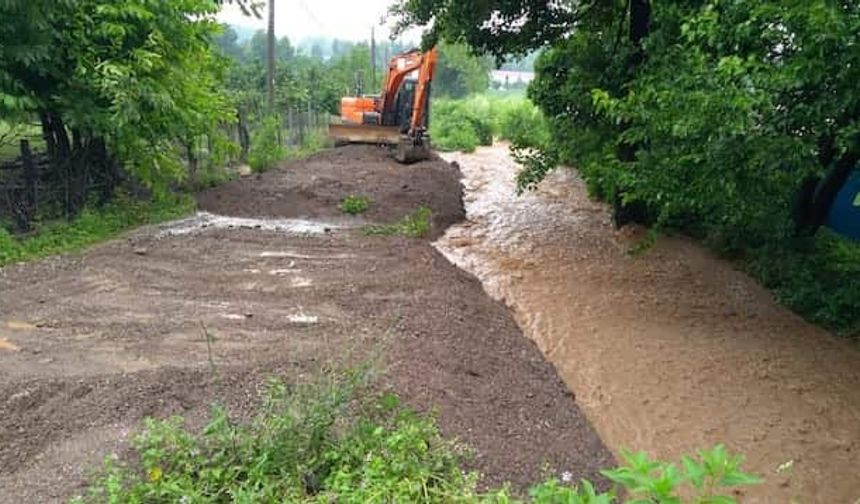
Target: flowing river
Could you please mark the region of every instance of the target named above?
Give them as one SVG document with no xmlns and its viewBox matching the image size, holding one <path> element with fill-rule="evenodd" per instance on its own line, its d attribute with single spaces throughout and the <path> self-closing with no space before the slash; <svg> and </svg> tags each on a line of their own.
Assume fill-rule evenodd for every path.
<svg viewBox="0 0 860 504">
<path fill-rule="evenodd" d="M 621 449 L 642 450 L 667 460 L 719 443 L 746 456 L 745 468 L 766 478 L 765 485 L 742 489 L 742 502 L 860 503 L 860 350 L 807 323 L 776 303 L 767 291 L 728 264 L 684 239 L 662 238 L 646 253 L 632 257 L 627 251 L 641 239 L 641 230 L 615 230 L 606 206 L 589 200 L 584 185 L 573 170 L 557 170 L 533 193 L 515 197 L 514 177 L 518 168 L 503 144 L 466 154 L 449 154 L 446 159 L 461 164 L 468 221 L 450 229 L 435 245 L 451 261 L 480 278 L 488 294 L 510 306 L 524 332 L 553 363 L 608 446 L 620 457 Z"/>
</svg>

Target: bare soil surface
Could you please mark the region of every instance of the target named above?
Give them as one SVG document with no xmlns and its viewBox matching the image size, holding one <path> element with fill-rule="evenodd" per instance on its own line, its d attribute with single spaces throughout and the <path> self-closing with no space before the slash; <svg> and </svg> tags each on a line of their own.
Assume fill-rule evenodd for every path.
<svg viewBox="0 0 860 504">
<path fill-rule="evenodd" d="M 181 414 L 198 423 L 215 401 L 230 407 L 241 419 L 253 413 L 262 381 L 272 375 L 300 381 L 324 368 L 362 361 L 378 353 L 385 369 L 380 386 L 392 388 L 420 411 L 437 410 L 443 432 L 474 447 L 472 467 L 482 472 L 488 486 L 510 481 L 521 487 L 542 477 L 545 462 L 557 473 L 592 478 L 613 460 L 553 368 L 529 339 L 524 338 L 508 309 L 486 295 L 477 279 L 453 266 L 424 239 L 369 237 L 348 226 L 308 226 L 309 233 L 288 232 L 291 227 L 267 226 L 271 219 L 311 219 L 344 222 L 335 205 L 350 192 L 374 198 L 373 210 L 353 223 L 393 221 L 427 203 L 434 213 L 433 237 L 464 217 L 458 170 L 438 159 L 406 167 L 392 162 L 381 149 L 349 146 L 289 164 L 269 173 L 233 182 L 200 196 L 201 207 L 212 214 L 256 218 L 260 224 L 215 226 L 212 218 L 159 228 L 143 229 L 83 253 L 0 269 L 0 502 L 62 502 L 82 491 L 89 473 L 108 454 L 125 452 L 143 417 Z M 216 337 L 210 356 L 201 325 Z"/>
<path fill-rule="evenodd" d="M 833 337 L 780 306 L 766 290 L 728 264 L 684 239 L 665 237 L 646 253 L 633 257 L 627 252 L 643 238 L 641 231 L 630 228 L 615 232 L 607 207 L 589 200 L 584 184 L 572 170 L 557 170 L 535 193 L 513 198 L 516 167 L 504 146 L 494 146 L 471 154 L 446 156 L 462 165 L 468 221 L 451 228 L 436 246 L 451 260 L 479 277 L 490 294 L 512 308 L 519 323 L 557 369 L 604 440 L 618 454 L 622 448 L 645 451 L 668 460 L 720 442 L 748 458 L 745 467 L 767 478 L 765 484 L 740 493 L 743 502 L 856 504 L 860 498 L 860 350 Z"/>
</svg>

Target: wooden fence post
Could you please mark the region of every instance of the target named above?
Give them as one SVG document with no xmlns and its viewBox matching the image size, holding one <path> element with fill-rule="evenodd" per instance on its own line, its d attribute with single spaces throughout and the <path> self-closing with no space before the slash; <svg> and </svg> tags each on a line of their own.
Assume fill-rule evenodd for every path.
<svg viewBox="0 0 860 504">
<path fill-rule="evenodd" d="M 24 199 L 26 208 L 25 212 L 28 228 L 37 212 L 37 181 L 38 177 L 37 168 L 34 162 L 28 140 L 22 139 L 20 142 L 20 147 L 24 173 L 24 183 L 25 195 Z"/>
</svg>

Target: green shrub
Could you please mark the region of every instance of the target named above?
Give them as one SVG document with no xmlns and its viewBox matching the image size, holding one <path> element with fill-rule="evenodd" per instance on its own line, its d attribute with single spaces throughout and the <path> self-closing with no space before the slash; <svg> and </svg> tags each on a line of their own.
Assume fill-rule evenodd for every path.
<svg viewBox="0 0 860 504">
<path fill-rule="evenodd" d="M 209 422 L 200 435 L 189 431 L 179 417 L 163 421 L 147 420 L 144 431 L 133 440 L 140 464 L 128 464 L 108 459 L 103 473 L 79 502 L 353 502 L 413 502 L 441 500 L 447 495 L 467 495 L 474 492 L 474 477 L 465 475 L 460 469 L 461 455 L 454 445 L 441 437 L 434 421 L 401 407 L 397 398 L 389 394 L 374 394 L 365 389 L 363 373 L 352 373 L 348 375 L 331 375 L 318 383 L 291 389 L 279 381 L 270 381 L 260 411 L 250 423 L 234 423 L 223 408 L 214 408 Z"/>
<path fill-rule="evenodd" d="M 499 138 L 510 141 L 516 145 L 524 147 L 542 147 L 548 144 L 550 139 L 548 124 L 539 109 L 526 99 L 514 99 L 497 102 L 497 125 Z"/>
<path fill-rule="evenodd" d="M 768 245 L 748 251 L 742 262 L 744 269 L 775 293 L 778 299 L 787 306 L 811 321 L 844 336 L 860 338 L 860 318 L 855 314 L 860 302 L 860 245 L 842 238 L 824 229 L 814 238 L 797 239 L 790 243 L 782 242 Z"/>
<path fill-rule="evenodd" d="M 249 164 L 254 171 L 261 172 L 274 168 L 281 161 L 287 157 L 287 151 L 282 145 L 279 140 L 279 133 L 280 125 L 279 120 L 275 117 L 270 117 L 265 119 L 258 129 L 253 132 L 251 142 L 248 159 Z"/>
<path fill-rule="evenodd" d="M 298 150 L 298 157 L 305 157 L 321 151 L 330 146 L 331 142 L 326 132 L 322 131 L 316 131 L 305 135 L 304 142 Z"/>
<path fill-rule="evenodd" d="M 489 112 L 485 113 L 472 103 L 462 101 L 440 100 L 434 102 L 431 122 L 430 133 L 434 147 L 444 151 L 454 151 L 473 152 L 478 145 L 491 145 L 493 140 L 493 127 Z"/>
<path fill-rule="evenodd" d="M 353 195 L 349 195 L 340 202 L 339 208 L 342 212 L 351 215 L 358 215 L 364 213 L 369 209 L 371 202 L 370 198 L 365 196 Z"/>
<path fill-rule="evenodd" d="M 464 449 L 442 437 L 434 420 L 402 407 L 397 396 L 371 392 L 364 373 L 332 374 L 314 384 L 291 388 L 276 380 L 269 381 L 260 411 L 250 423 L 235 423 L 224 408 L 214 407 L 208 424 L 200 433 L 190 432 L 179 416 L 164 421 L 146 420 L 144 431 L 133 439 L 136 456 L 131 463 L 108 458 L 102 472 L 77 503 L 140 502 L 294 502 L 298 503 L 329 502 L 519 503 L 506 489 L 479 494 L 476 489 L 477 474 L 463 472 Z M 691 497 L 688 502 L 734 503 L 734 498 L 719 492 L 741 485 L 755 484 L 761 480 L 740 471 L 741 458 L 729 455 L 721 445 L 692 457 L 683 457 L 678 465 L 651 460 L 643 453 L 624 453 L 625 465 L 602 474 L 617 487 L 608 493 L 598 493 L 588 480 L 572 487 L 553 479 L 533 487 L 529 493 L 534 504 L 609 504 L 621 501 L 618 495 L 626 495 L 626 502 L 681 504 L 680 494 Z"/>
<path fill-rule="evenodd" d="M 538 147 L 546 145 L 549 141 L 549 129 L 542 113 L 524 96 L 502 98 L 489 95 L 476 95 L 467 99 L 459 100 L 434 100 L 431 125 L 431 136 L 434 146 L 441 150 L 471 152 L 479 145 L 491 145 L 495 136 L 523 147 Z"/>
<path fill-rule="evenodd" d="M 428 234 L 431 226 L 431 210 L 425 206 L 421 206 L 416 211 L 397 222 L 392 224 L 372 225 L 365 228 L 365 234 L 370 235 L 388 236 L 395 235 L 400 235 L 415 238 L 419 238 Z"/>
<path fill-rule="evenodd" d="M 195 175 L 194 180 L 189 180 L 185 186 L 186 190 L 195 191 L 203 190 L 218 186 L 231 180 L 234 176 L 230 169 L 222 165 L 207 164 L 200 169 Z"/>
</svg>

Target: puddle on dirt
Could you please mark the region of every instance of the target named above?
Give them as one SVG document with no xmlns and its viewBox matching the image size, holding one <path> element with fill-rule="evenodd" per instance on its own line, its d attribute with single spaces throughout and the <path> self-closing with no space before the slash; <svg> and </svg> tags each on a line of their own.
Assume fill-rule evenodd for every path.
<svg viewBox="0 0 860 504">
<path fill-rule="evenodd" d="M 278 258 L 293 259 L 316 260 L 324 261 L 335 260 L 342 260 L 354 258 L 356 256 L 348 254 L 312 255 L 289 251 L 264 251 L 259 254 L 259 258 Z"/>
<path fill-rule="evenodd" d="M 309 287 L 313 285 L 313 281 L 309 278 L 303 277 L 295 277 L 290 280 L 291 287 L 296 288 L 302 288 Z"/>
<path fill-rule="evenodd" d="M 319 317 L 302 313 L 298 313 L 296 314 L 290 315 L 286 318 L 292 323 L 297 324 L 307 324 L 305 325 L 317 324 L 319 321 Z"/>
<path fill-rule="evenodd" d="M 671 461 L 683 454 L 725 442 L 731 450 L 747 455 L 745 467 L 767 478 L 765 485 L 744 491 L 744 502 L 854 502 L 860 495 L 860 478 L 856 470 L 860 454 L 860 351 L 801 321 L 772 300 L 772 295 L 722 261 L 684 240 L 665 238 L 647 253 L 632 258 L 627 252 L 637 239 L 627 231 L 615 232 L 605 207 L 590 200 L 583 184 L 573 170 L 556 170 L 537 191 L 516 197 L 514 179 L 518 169 L 505 146 L 494 146 L 470 155 L 454 154 L 443 156 L 460 164 L 463 174 L 467 221 L 450 229 L 434 246 L 453 263 L 478 277 L 490 295 L 510 306 L 520 326 L 552 362 L 608 446 L 618 455 L 623 448 L 645 451 Z M 790 460 L 795 461 L 791 471 L 776 472 Z"/>
<path fill-rule="evenodd" d="M 158 237 L 187 235 L 215 229 L 223 230 L 236 229 L 251 229 L 275 232 L 298 234 L 323 234 L 336 230 L 354 228 L 357 224 L 348 222 L 307 220 L 308 219 L 247 218 L 223 216 L 213 214 L 206 212 L 199 212 L 195 216 L 173 222 L 159 229 Z"/>
<path fill-rule="evenodd" d="M 303 270 L 297 269 L 291 267 L 284 269 L 277 269 L 271 270 L 267 273 L 271 276 L 281 276 L 299 273 Z"/>
</svg>

